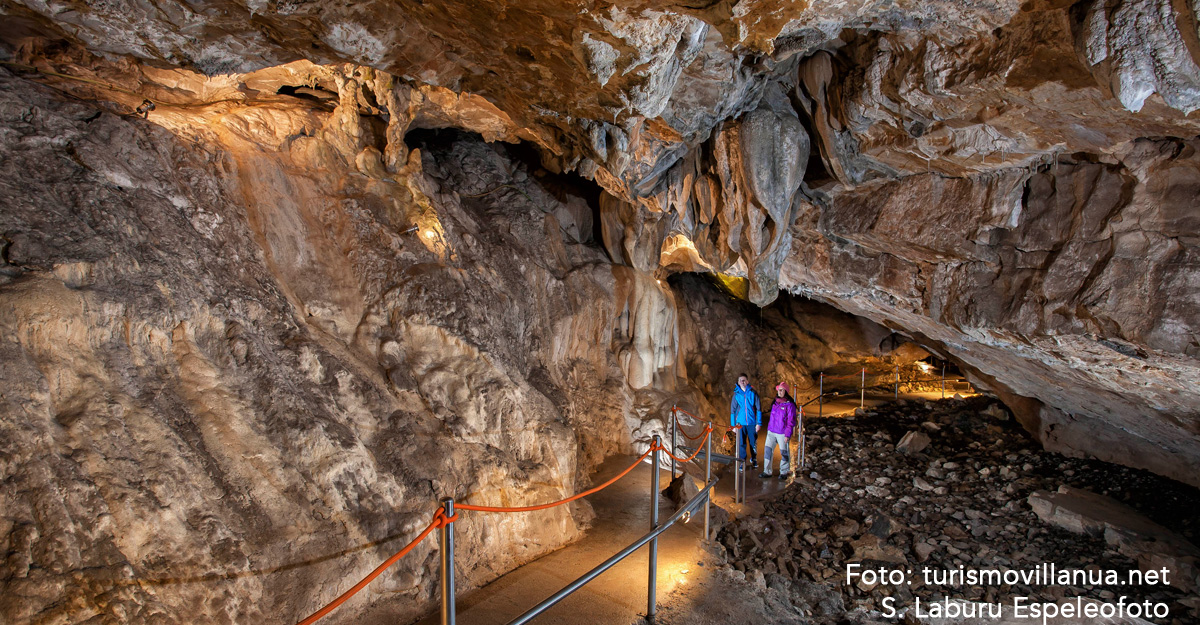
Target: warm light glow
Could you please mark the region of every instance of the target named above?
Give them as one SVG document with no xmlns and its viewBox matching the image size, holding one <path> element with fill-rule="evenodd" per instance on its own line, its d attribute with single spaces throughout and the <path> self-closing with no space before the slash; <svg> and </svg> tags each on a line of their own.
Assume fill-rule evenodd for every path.
<svg viewBox="0 0 1200 625">
<path fill-rule="evenodd" d="M 688 512 L 685 512 L 681 519 L 684 524 L 685 522 L 685 524 L 689 522 L 691 517 L 691 511 L 686 511 Z"/>
<path fill-rule="evenodd" d="M 932 366 L 928 363 L 919 360 L 916 364 L 923 372 L 928 373 L 932 370 Z"/>
<path fill-rule="evenodd" d="M 733 296 L 743 300 L 748 300 L 749 294 L 749 283 L 746 278 L 725 274 L 718 273 L 713 275 L 721 288 Z"/>
<path fill-rule="evenodd" d="M 666 238 L 660 249 L 659 265 L 663 267 L 675 265 L 685 271 L 711 271 L 712 267 L 702 259 L 695 245 L 687 236 L 677 233 Z"/>
<path fill-rule="evenodd" d="M 431 239 L 433 239 L 436 235 L 436 233 L 432 230 L 427 230 L 425 233 L 426 238 Z"/>
</svg>

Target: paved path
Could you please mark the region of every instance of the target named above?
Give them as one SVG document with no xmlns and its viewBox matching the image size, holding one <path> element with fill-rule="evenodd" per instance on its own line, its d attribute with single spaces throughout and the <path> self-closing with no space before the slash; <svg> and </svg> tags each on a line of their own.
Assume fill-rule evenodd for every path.
<svg viewBox="0 0 1200 625">
<path fill-rule="evenodd" d="M 501 625 L 510 621 L 605 560 L 647 532 L 650 527 L 650 464 L 643 463 L 622 480 L 589 498 L 597 515 L 594 525 L 581 540 L 518 568 L 479 589 L 458 595 L 458 621 L 465 625 Z M 536 619 L 534 623 L 591 624 L 629 624 L 639 621 L 647 610 L 648 548 L 643 547 Z M 704 574 L 713 564 L 698 565 L 704 555 L 702 548 L 703 518 L 701 513 L 686 524 L 678 524 L 659 537 L 657 585 L 659 596 L 664 597 L 693 576 Z M 594 478 L 595 484 L 605 481 L 627 467 L 637 457 L 621 455 L 611 458 L 601 466 Z M 672 503 L 660 497 L 660 520 L 664 520 L 675 511 Z M 420 621 L 421 625 L 434 625 L 439 622 L 438 614 Z M 665 488 L 669 477 L 669 469 L 660 473 L 661 488 Z"/>
<path fill-rule="evenodd" d="M 650 464 L 644 463 L 614 485 L 588 498 L 597 514 L 594 524 L 581 540 L 520 567 L 481 588 L 458 595 L 458 621 L 464 625 L 505 625 L 649 531 Z M 697 514 L 688 524 L 678 524 L 659 537 L 657 595 L 667 621 L 683 622 L 691 616 L 705 616 L 696 622 L 725 622 L 715 618 L 714 604 L 734 607 L 743 614 L 778 614 L 760 593 L 732 592 L 729 579 L 714 576 L 714 559 L 703 549 L 703 514 Z M 648 554 L 645 546 L 537 618 L 534 622 L 568 625 L 624 625 L 643 622 L 647 607 Z M 760 514 L 762 503 L 791 484 L 792 480 L 758 479 L 756 469 L 747 475 L 746 503 L 733 504 L 733 470 L 713 465 L 719 480 L 712 501 L 735 516 Z M 623 455 L 609 458 L 594 475 L 593 483 L 601 483 L 625 469 L 636 457 Z M 857 396 L 826 403 L 825 416 L 851 413 L 859 406 Z M 867 392 L 867 406 L 879 405 L 892 400 L 891 394 Z M 674 510 L 672 502 L 659 497 L 660 519 L 666 519 Z M 919 393 L 900 396 L 911 399 L 935 399 L 941 393 Z M 440 616 L 436 613 L 420 621 L 420 625 L 438 625 Z M 703 466 L 688 468 L 698 481 L 703 481 Z M 670 478 L 668 469 L 660 473 L 661 488 L 665 488 Z M 766 436 L 758 436 L 759 460 Z"/>
</svg>

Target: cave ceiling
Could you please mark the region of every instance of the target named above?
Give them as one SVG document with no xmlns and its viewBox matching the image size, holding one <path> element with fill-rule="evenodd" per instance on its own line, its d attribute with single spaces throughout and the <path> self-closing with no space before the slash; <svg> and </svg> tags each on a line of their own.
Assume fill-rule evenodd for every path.
<svg viewBox="0 0 1200 625">
<path fill-rule="evenodd" d="M 361 110 L 386 119 L 388 142 L 359 166 L 396 170 L 410 163 L 401 138 L 412 128 L 460 127 L 478 132 L 486 139 L 535 144 L 546 167 L 592 179 L 606 191 L 599 210 L 606 251 L 614 261 L 657 276 L 681 270 L 746 276 L 752 302 L 767 305 L 781 290 L 822 300 L 901 332 L 956 361 L 1009 402 L 1049 447 L 1140 465 L 1195 484 L 1200 464 L 1200 157 L 1196 154 L 1200 101 L 1200 46 L 1195 3 L 1164 0 L 999 1 L 679 2 L 332 2 L 318 1 L 0 2 L 12 59 L 68 73 L 84 73 L 122 86 L 126 106 L 151 93 L 168 125 L 173 106 L 264 101 L 284 86 L 345 99 L 348 81 L 360 86 Z"/>
</svg>

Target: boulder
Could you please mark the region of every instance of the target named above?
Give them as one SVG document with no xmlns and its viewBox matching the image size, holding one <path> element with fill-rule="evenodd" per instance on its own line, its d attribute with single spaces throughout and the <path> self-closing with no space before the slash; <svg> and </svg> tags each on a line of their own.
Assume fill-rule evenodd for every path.
<svg viewBox="0 0 1200 625">
<path fill-rule="evenodd" d="M 1152 521 L 1131 508 L 1109 497 L 1064 485 L 1057 492 L 1037 491 L 1028 496 L 1028 504 L 1042 521 L 1070 531 L 1104 538 L 1107 544 L 1116 548 L 1120 553 L 1136 560 L 1143 571 L 1167 569 L 1170 584 L 1186 592 L 1194 592 L 1200 585 L 1200 550 L 1185 538 Z"/>
<path fill-rule="evenodd" d="M 896 445 L 897 452 L 911 455 L 923 451 L 931 442 L 930 438 L 927 434 L 914 430 L 906 433 Z"/>
<path fill-rule="evenodd" d="M 679 475 L 672 479 L 666 488 L 661 491 L 661 495 L 665 498 L 673 502 L 676 508 L 683 505 L 699 494 L 699 490 L 694 479 L 685 473 Z"/>
<path fill-rule="evenodd" d="M 852 557 L 846 561 L 851 562 L 874 561 L 905 565 L 907 560 L 902 551 L 895 546 L 887 543 L 876 535 L 868 533 L 850 543 L 854 550 Z"/>
</svg>

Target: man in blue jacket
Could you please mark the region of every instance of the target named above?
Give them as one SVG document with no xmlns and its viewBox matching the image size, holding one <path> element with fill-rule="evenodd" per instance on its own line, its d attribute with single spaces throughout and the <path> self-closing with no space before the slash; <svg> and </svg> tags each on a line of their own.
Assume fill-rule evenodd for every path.
<svg viewBox="0 0 1200 625">
<path fill-rule="evenodd" d="M 759 396 L 750 385 L 747 374 L 743 373 L 739 375 L 731 403 L 730 425 L 740 427 L 741 448 L 738 452 L 738 459 L 747 459 L 747 446 L 752 467 L 758 468 L 756 444 L 756 435 L 761 423 L 761 404 Z"/>
</svg>

